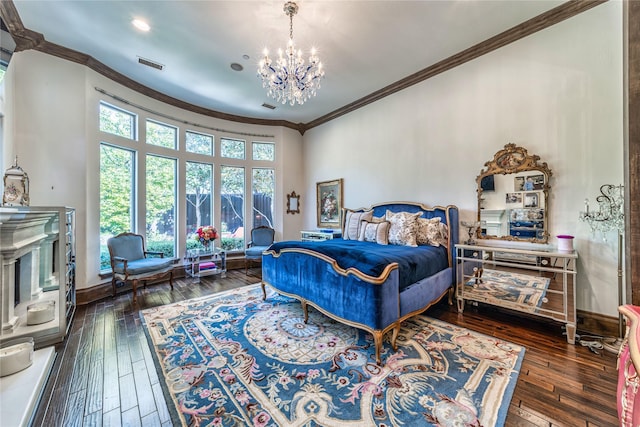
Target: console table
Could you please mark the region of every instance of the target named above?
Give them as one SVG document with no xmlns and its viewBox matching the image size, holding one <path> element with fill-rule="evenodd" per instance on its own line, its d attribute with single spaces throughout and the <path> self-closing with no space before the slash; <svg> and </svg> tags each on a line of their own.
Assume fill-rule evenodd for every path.
<svg viewBox="0 0 640 427">
<path fill-rule="evenodd" d="M 567 342 L 575 344 L 576 323 L 575 292 L 577 270 L 576 267 L 578 255 L 576 251 L 561 252 L 554 248 L 536 249 L 525 249 L 493 246 L 456 244 L 457 260 L 457 276 L 458 280 L 456 292 L 458 311 L 463 312 L 466 301 L 481 302 L 554 320 L 566 324 Z"/>
<path fill-rule="evenodd" d="M 226 275 L 226 251 L 221 248 L 214 248 L 210 249 L 200 248 L 187 250 L 185 257 L 185 274 L 188 276 L 193 278 L 195 283 L 199 283 L 201 277 L 212 275 L 220 275 L 223 279 Z"/>
</svg>

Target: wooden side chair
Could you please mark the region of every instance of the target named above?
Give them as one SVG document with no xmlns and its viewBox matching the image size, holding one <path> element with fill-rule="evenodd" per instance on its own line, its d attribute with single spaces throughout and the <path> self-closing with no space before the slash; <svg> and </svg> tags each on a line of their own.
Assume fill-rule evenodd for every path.
<svg viewBox="0 0 640 427">
<path fill-rule="evenodd" d="M 245 274 L 248 274 L 248 268 L 250 264 L 255 261 L 261 262 L 262 258 L 262 252 L 270 247 L 274 242 L 275 229 L 267 226 L 259 226 L 251 230 L 251 241 L 249 241 L 245 250 Z"/>
<path fill-rule="evenodd" d="M 150 280 L 159 279 L 168 275 L 171 288 L 173 291 L 173 272 L 174 258 L 164 258 L 164 254 L 160 252 L 145 251 L 143 236 L 136 234 L 127 232 L 108 239 L 107 244 L 109 250 L 112 273 L 112 285 L 114 298 L 116 294 L 116 281 L 119 280 L 124 282 L 131 281 L 133 289 L 133 299 L 134 305 L 137 301 L 137 288 L 139 281 L 142 281 L 146 287 L 146 281 Z M 152 255 L 156 257 L 147 257 Z"/>
</svg>

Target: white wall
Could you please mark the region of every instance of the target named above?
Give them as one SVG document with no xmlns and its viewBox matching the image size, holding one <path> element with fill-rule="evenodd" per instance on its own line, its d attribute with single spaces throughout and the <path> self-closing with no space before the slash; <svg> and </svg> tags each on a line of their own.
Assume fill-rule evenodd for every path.
<svg viewBox="0 0 640 427">
<path fill-rule="evenodd" d="M 547 162 L 552 171 L 550 205 L 550 235 L 571 234 L 577 236 L 574 244 L 580 254 L 577 299 L 579 309 L 616 316 L 617 245 L 593 238 L 586 225 L 577 221 L 586 197 L 594 199 L 600 186 L 605 183 L 620 184 L 623 179 L 623 107 L 622 2 L 611 1 L 556 25 L 307 132 L 304 136 L 304 163 L 307 180 L 306 193 L 313 194 L 316 182 L 344 178 L 344 206 L 354 208 L 391 200 L 419 201 L 431 205 L 455 204 L 459 207 L 462 221 L 476 217 L 476 178 L 486 161 L 492 160 L 494 153 L 510 142 L 523 146 Z M 315 211 L 305 210 L 304 218 L 305 227 L 316 227 Z"/>
<path fill-rule="evenodd" d="M 617 254 L 613 235 L 607 244 L 592 237 L 585 224 L 576 221 L 587 197 L 594 199 L 601 184 L 623 182 L 622 3 L 614 0 L 526 38 L 305 133 L 304 138 L 291 129 L 243 125 L 243 130 L 272 133 L 281 147 L 277 161 L 284 167 L 281 176 L 277 176 L 277 239 L 297 239 L 301 228 L 316 228 L 315 182 L 344 178 L 344 199 L 346 207 L 359 207 L 390 200 L 410 200 L 432 204 L 454 204 L 460 207 L 462 220 L 476 217 L 475 179 L 485 162 L 508 142 L 516 143 L 541 156 L 553 170 L 550 226 L 552 235 L 568 233 L 576 235 L 575 245 L 580 253 L 577 305 L 579 309 L 612 315 L 616 315 Z M 240 125 L 185 112 L 137 94 L 80 65 L 34 51 L 15 53 L 10 64 L 5 91 L 5 140 L 2 149 L 4 170 L 8 167 L 16 153 L 31 179 L 32 205 L 69 205 L 78 208 L 78 288 L 88 287 L 100 282 L 93 260 L 98 258 L 98 138 L 95 85 L 152 109 L 183 119 L 217 127 L 237 129 Z M 285 215 L 286 194 L 294 191 L 301 195 L 301 215 Z"/>
<path fill-rule="evenodd" d="M 298 237 L 301 223 L 300 216 L 286 215 L 286 192 L 301 190 L 302 175 L 301 154 L 302 136 L 297 132 L 285 128 L 242 124 L 210 118 L 172 107 L 139 94 L 111 81 L 86 67 L 35 51 L 31 50 L 14 54 L 7 75 L 12 83 L 13 92 L 7 91 L 5 105 L 6 115 L 15 125 L 11 135 L 12 143 L 2 148 L 5 154 L 3 168 L 7 168 L 15 155 L 19 155 L 19 164 L 29 174 L 31 206 L 59 205 L 74 206 L 77 210 L 77 287 L 81 289 L 102 283 L 98 270 L 99 250 L 99 144 L 101 137 L 98 128 L 98 104 L 103 100 L 141 114 L 148 114 L 104 96 L 94 89 L 98 87 L 143 107 L 189 122 L 234 131 L 273 135 L 277 146 L 276 161 L 279 170 L 276 176 L 277 189 L 274 218 L 277 239 Z M 163 122 L 184 127 L 182 123 L 162 118 Z"/>
</svg>

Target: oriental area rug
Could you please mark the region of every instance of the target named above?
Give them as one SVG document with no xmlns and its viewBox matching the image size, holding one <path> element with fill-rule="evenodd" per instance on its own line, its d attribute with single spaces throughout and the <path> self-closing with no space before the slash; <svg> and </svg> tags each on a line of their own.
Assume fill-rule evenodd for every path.
<svg viewBox="0 0 640 427">
<path fill-rule="evenodd" d="M 473 278 L 465 283 L 465 299 L 472 299 L 477 301 L 486 302 L 506 308 L 516 308 L 521 311 L 530 312 L 536 312 L 541 305 L 548 300 L 545 296 L 550 283 L 550 278 L 497 270 L 486 269 L 485 268 L 479 280 Z"/>
<path fill-rule="evenodd" d="M 523 347 L 420 315 L 403 323 L 396 353 L 386 341 L 382 351 L 384 367 L 376 365 L 373 339 L 369 333 L 336 322 L 309 306 L 309 321 L 305 325 L 300 302 L 269 291 L 265 302 L 258 284 L 204 297 L 140 311 L 162 381 L 166 399 L 175 425 L 190 426 L 349 426 L 357 427 L 384 426 L 503 426 L 524 355 Z"/>
</svg>

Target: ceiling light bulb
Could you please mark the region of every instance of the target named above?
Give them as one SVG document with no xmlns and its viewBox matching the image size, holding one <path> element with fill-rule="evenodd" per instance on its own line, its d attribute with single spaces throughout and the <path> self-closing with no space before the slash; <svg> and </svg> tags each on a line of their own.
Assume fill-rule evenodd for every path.
<svg viewBox="0 0 640 427">
<path fill-rule="evenodd" d="M 147 32 L 150 30 L 150 27 L 148 23 L 140 19 L 134 19 L 132 22 L 133 25 L 137 28 L 142 31 Z"/>
</svg>

